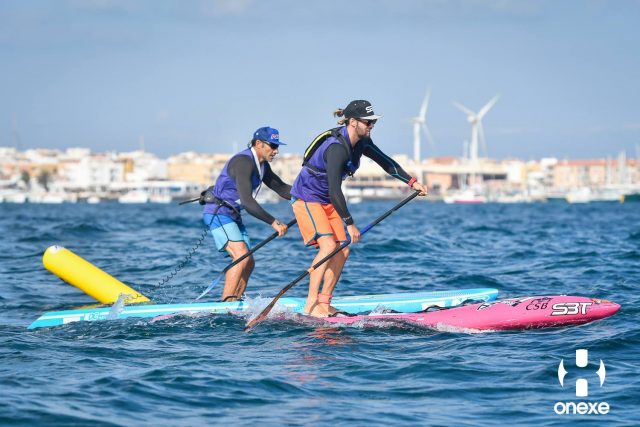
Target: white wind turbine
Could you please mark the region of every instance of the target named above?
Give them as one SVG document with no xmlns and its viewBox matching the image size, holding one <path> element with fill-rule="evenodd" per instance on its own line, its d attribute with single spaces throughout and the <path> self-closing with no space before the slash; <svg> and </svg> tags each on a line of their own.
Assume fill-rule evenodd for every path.
<svg viewBox="0 0 640 427">
<path fill-rule="evenodd" d="M 421 130 L 425 135 L 430 144 L 433 145 L 433 140 L 426 124 L 426 117 L 430 95 L 430 90 L 428 90 L 425 96 L 418 116 L 411 118 L 413 125 L 413 133 L 414 139 L 413 156 L 415 163 L 420 163 L 421 159 L 421 155 L 420 151 L 421 147 Z"/>
<path fill-rule="evenodd" d="M 469 149 L 469 156 L 472 163 L 476 163 L 478 159 L 478 140 L 481 139 L 485 152 L 486 150 L 486 143 L 482 123 L 482 119 L 498 100 L 499 95 L 495 95 L 477 114 L 468 108 L 456 102 L 452 103 L 467 115 L 467 119 L 471 124 L 471 141 Z"/>
</svg>

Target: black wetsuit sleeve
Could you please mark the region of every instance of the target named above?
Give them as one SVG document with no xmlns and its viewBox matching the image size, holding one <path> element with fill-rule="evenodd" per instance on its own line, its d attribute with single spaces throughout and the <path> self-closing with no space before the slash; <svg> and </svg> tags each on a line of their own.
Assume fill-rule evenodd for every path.
<svg viewBox="0 0 640 427">
<path fill-rule="evenodd" d="M 248 213 L 258 219 L 268 224 L 272 224 L 275 218 L 272 216 L 260 206 L 254 198 L 252 192 L 251 179 L 251 175 L 255 167 L 253 159 L 247 156 L 237 156 L 230 161 L 227 169 L 229 176 L 235 181 L 237 190 L 242 204 Z"/>
<path fill-rule="evenodd" d="M 367 156 L 378 164 L 384 170 L 390 175 L 400 180 L 405 183 L 408 183 L 412 178 L 399 164 L 380 150 L 373 142 L 369 142 L 363 151 L 363 155 Z"/>
<path fill-rule="evenodd" d="M 284 183 L 279 176 L 274 173 L 271 168 L 268 162 L 265 166 L 265 172 L 263 178 L 263 183 L 278 194 L 281 197 L 288 200 L 291 200 L 291 185 Z"/>
<path fill-rule="evenodd" d="M 340 144 L 331 144 L 326 150 L 324 154 L 329 191 L 330 200 L 336 210 L 340 216 L 347 225 L 353 224 L 354 222 L 349 212 L 345 198 L 341 188 L 342 182 L 342 173 L 349 159 L 346 149 Z"/>
</svg>

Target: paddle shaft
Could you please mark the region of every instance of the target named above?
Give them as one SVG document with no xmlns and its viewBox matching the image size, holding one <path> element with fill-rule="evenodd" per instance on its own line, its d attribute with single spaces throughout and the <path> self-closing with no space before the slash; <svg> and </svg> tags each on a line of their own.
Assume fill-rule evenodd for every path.
<svg viewBox="0 0 640 427">
<path fill-rule="evenodd" d="M 245 326 L 244 330 L 247 331 L 266 318 L 267 316 L 281 296 L 294 286 L 300 281 L 351 243 L 350 239 L 342 244 L 307 270 L 301 274 L 295 279 L 280 290 L 279 292 L 260 314 L 253 319 Z M 361 232 L 361 236 L 390 215 L 416 197 L 420 193 L 416 191 L 364 228 Z"/>
<path fill-rule="evenodd" d="M 197 198 L 196 198 L 188 200 L 183 201 L 178 203 L 179 205 L 183 205 L 185 204 L 194 202 L 199 201 L 200 197 L 199 197 Z"/>
<path fill-rule="evenodd" d="M 223 269 L 221 274 L 225 274 L 229 270 L 252 254 L 278 236 L 278 232 L 274 232 L 268 237 L 256 245 L 249 251 L 233 262 Z M 293 218 L 287 225 L 288 228 L 296 224 L 297 220 Z"/>
<path fill-rule="evenodd" d="M 262 247 L 263 246 L 278 236 L 278 232 L 275 232 L 267 238 L 259 243 L 249 251 L 233 262 L 223 269 L 223 270 L 211 283 L 196 299 L 196 301 L 200 300 L 203 297 L 218 284 L 224 275 L 232 268 Z M 290 227 L 296 223 L 296 219 L 294 219 L 288 223 L 286 227 Z"/>
</svg>

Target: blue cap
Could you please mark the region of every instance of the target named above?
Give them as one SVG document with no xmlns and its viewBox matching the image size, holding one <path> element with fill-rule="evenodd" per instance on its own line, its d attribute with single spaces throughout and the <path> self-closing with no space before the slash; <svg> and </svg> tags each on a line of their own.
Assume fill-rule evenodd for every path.
<svg viewBox="0 0 640 427">
<path fill-rule="evenodd" d="M 287 145 L 279 140 L 279 132 L 277 129 L 269 127 L 261 127 L 254 132 L 253 138 L 259 140 L 269 143 L 279 145 Z"/>
</svg>

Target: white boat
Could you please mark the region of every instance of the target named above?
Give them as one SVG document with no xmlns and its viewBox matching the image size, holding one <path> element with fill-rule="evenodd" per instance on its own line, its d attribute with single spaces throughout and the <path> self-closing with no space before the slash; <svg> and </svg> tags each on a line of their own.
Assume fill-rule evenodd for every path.
<svg viewBox="0 0 640 427">
<path fill-rule="evenodd" d="M 87 199 L 87 203 L 90 204 L 97 204 L 101 202 L 100 197 L 96 196 L 91 196 Z"/>
<path fill-rule="evenodd" d="M 532 201 L 525 195 L 521 193 L 514 193 L 512 194 L 498 194 L 493 201 L 503 204 L 522 203 L 528 203 Z"/>
<path fill-rule="evenodd" d="M 590 188 L 586 187 L 582 187 L 573 190 L 566 194 L 566 202 L 573 204 L 583 203 L 587 203 L 591 202 L 592 198 L 592 192 Z"/>
<path fill-rule="evenodd" d="M 4 195 L 4 202 L 11 203 L 17 203 L 21 204 L 26 202 L 28 197 L 24 194 L 20 193 L 12 193 L 14 194 L 10 194 Z"/>
<path fill-rule="evenodd" d="M 77 196 L 74 194 L 69 194 L 61 192 L 32 192 L 34 193 L 29 193 L 28 198 L 29 202 L 31 203 L 52 204 L 73 203 L 77 202 Z"/>
<path fill-rule="evenodd" d="M 40 203 L 51 204 L 61 204 L 65 202 L 65 198 L 61 195 L 55 194 L 46 194 L 41 197 L 39 201 Z"/>
<path fill-rule="evenodd" d="M 466 189 L 451 193 L 443 198 L 444 202 L 448 204 L 482 204 L 487 202 L 486 196 L 472 189 Z"/>
<path fill-rule="evenodd" d="M 119 203 L 128 204 L 140 204 L 149 202 L 149 194 L 143 191 L 137 190 L 132 190 L 117 198 Z"/>
<path fill-rule="evenodd" d="M 14 189 L 0 189 L 0 197 L 3 203 L 24 203 L 27 201 L 27 197 L 24 192 Z"/>
<path fill-rule="evenodd" d="M 152 203 L 159 203 L 166 204 L 171 203 L 172 199 L 171 195 L 165 194 L 152 194 L 149 198 L 149 202 Z"/>
<path fill-rule="evenodd" d="M 608 187 L 603 187 L 593 190 L 591 197 L 591 201 L 598 202 L 621 202 L 624 192 L 624 188 Z"/>
</svg>

